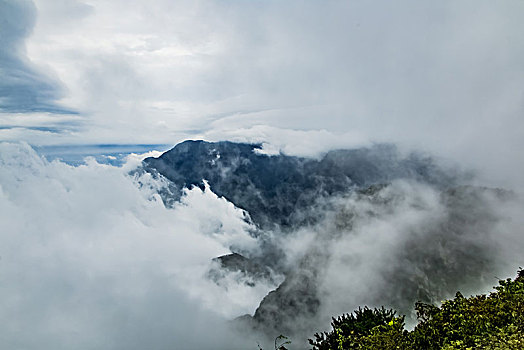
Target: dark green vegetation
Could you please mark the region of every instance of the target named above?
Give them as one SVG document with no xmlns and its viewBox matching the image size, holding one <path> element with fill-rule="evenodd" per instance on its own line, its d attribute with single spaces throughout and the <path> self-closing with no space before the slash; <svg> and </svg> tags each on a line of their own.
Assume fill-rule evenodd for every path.
<svg viewBox="0 0 524 350">
<path fill-rule="evenodd" d="M 516 279 L 501 280 L 495 291 L 488 295 L 480 295 L 466 298 L 459 293 L 452 299 L 444 301 L 440 307 L 418 302 L 415 307 L 419 321 L 418 325 L 411 331 L 404 329 L 404 316 L 397 316 L 394 310 L 361 308 L 352 314 L 347 314 L 333 319 L 331 332 L 317 333 L 314 340 L 308 340 L 315 350 L 378 349 L 447 349 L 524 349 L 524 271 L 520 270 Z"/>
</svg>

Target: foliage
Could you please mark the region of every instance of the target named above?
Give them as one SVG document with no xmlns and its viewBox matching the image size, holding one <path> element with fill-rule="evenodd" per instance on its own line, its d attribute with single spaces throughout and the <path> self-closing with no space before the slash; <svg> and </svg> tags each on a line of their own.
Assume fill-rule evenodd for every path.
<svg viewBox="0 0 524 350">
<path fill-rule="evenodd" d="M 501 280 L 492 294 L 473 296 L 467 299 L 459 293 L 452 299 L 444 301 L 440 307 L 422 303 L 416 303 L 415 308 L 420 323 L 411 331 L 404 330 L 404 317 L 397 317 L 394 310 L 361 308 L 352 313 L 333 318 L 331 331 L 315 335 L 315 340 L 308 340 L 315 350 L 383 349 L 432 349 L 452 350 L 480 349 L 501 350 L 524 349 L 524 271 L 520 270 L 516 279 Z"/>
<path fill-rule="evenodd" d="M 337 318 L 333 318 L 331 324 L 333 330 L 330 332 L 319 333 L 315 334 L 315 340 L 308 340 L 315 350 L 334 350 L 357 349 L 371 349 L 386 348 L 395 341 L 404 342 L 408 333 L 404 329 L 404 317 L 395 317 L 396 312 L 392 310 L 387 310 L 383 307 L 379 309 L 371 309 L 364 307 L 357 310 L 352 314 L 346 314 Z"/>
</svg>

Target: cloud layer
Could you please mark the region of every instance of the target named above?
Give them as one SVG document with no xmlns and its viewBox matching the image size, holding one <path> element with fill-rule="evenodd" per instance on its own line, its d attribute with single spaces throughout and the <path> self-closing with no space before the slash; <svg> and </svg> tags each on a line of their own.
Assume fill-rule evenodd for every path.
<svg viewBox="0 0 524 350">
<path fill-rule="evenodd" d="M 276 285 L 259 283 L 251 287 L 232 279 L 228 281 L 230 288 L 226 290 L 206 278 L 212 258 L 229 252 L 230 245 L 252 248 L 256 242 L 248 233 L 250 227 L 243 219 L 243 213 L 225 200 L 217 198 L 211 191 L 190 190 L 184 201 L 173 209 L 166 210 L 155 191 L 161 185 L 145 176 L 140 179 L 141 187 L 126 173 L 140 160 L 135 156 L 122 168 L 99 164 L 92 160 L 77 168 L 57 161 L 50 163 L 39 157 L 26 145 L 0 144 L 0 219 L 2 226 L 0 233 L 0 296 L 0 319 L 5 326 L 0 332 L 3 345 L 9 348 L 48 349 L 171 349 L 236 348 L 241 345 L 256 346 L 255 340 L 245 336 L 240 337 L 228 330 L 227 320 L 240 315 L 253 312 L 261 298 Z"/>
</svg>

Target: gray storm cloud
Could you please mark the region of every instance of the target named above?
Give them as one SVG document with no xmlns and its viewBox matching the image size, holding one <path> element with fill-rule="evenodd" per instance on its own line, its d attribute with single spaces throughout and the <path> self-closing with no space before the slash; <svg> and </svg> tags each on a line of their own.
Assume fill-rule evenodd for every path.
<svg viewBox="0 0 524 350">
<path fill-rule="evenodd" d="M 11 112 L 26 113 L 30 112 L 73 113 L 72 111 L 59 106 L 56 102 L 62 95 L 63 88 L 57 79 L 32 63 L 27 56 L 25 48 L 25 40 L 31 33 L 36 20 L 37 11 L 33 2 L 29 0 L 16 1 L 2 0 L 0 6 L 0 112 Z"/>
</svg>

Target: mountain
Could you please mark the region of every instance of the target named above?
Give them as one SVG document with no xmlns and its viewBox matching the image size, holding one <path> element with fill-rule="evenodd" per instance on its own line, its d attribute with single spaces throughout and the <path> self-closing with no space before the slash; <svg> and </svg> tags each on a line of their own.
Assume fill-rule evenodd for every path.
<svg viewBox="0 0 524 350">
<path fill-rule="evenodd" d="M 148 158 L 143 161 L 143 170 L 166 180 L 169 186 L 160 193 L 167 206 L 181 198 L 185 188 L 208 186 L 213 192 L 246 211 L 257 229 L 253 234 L 260 240 L 259 252 L 235 252 L 218 258 L 207 276 L 219 284 L 223 275 L 233 271 L 248 285 L 255 285 L 258 280 L 275 280 L 273 274 L 284 274 L 285 280 L 262 300 L 254 315 L 240 318 L 239 323 L 269 333 L 306 334 L 326 321 L 326 316 L 352 310 L 362 303 L 385 305 L 407 313 L 415 301 L 436 302 L 460 289 L 476 289 L 493 274 L 501 259 L 494 248 L 497 244 L 497 231 L 504 219 L 499 210 L 513 195 L 504 190 L 462 185 L 467 178 L 452 170 L 441 167 L 431 158 L 416 153 L 402 154 L 394 145 L 380 144 L 358 149 L 334 150 L 315 158 L 262 154 L 260 145 L 228 142 L 185 141 L 157 158 Z M 307 243 L 296 244 L 307 235 Z"/>
<path fill-rule="evenodd" d="M 410 178 L 437 185 L 449 185 L 453 183 L 453 178 L 441 171 L 430 158 L 412 154 L 403 157 L 394 146 L 381 144 L 366 148 L 347 150 L 337 150 L 328 152 L 318 159 L 289 156 L 284 154 L 269 156 L 260 153 L 260 145 L 228 142 L 184 141 L 157 158 L 146 158 L 143 163 L 146 171 L 156 174 L 160 174 L 172 182 L 175 189 L 170 195 L 164 197 L 167 202 L 181 195 L 183 189 L 193 186 L 203 187 L 203 180 L 207 181 L 212 191 L 248 212 L 255 223 L 264 229 L 287 228 L 315 221 L 316 216 L 309 212 L 312 203 L 320 198 L 329 197 L 359 188 L 365 188 L 374 184 L 387 183 L 400 178 Z"/>
</svg>

